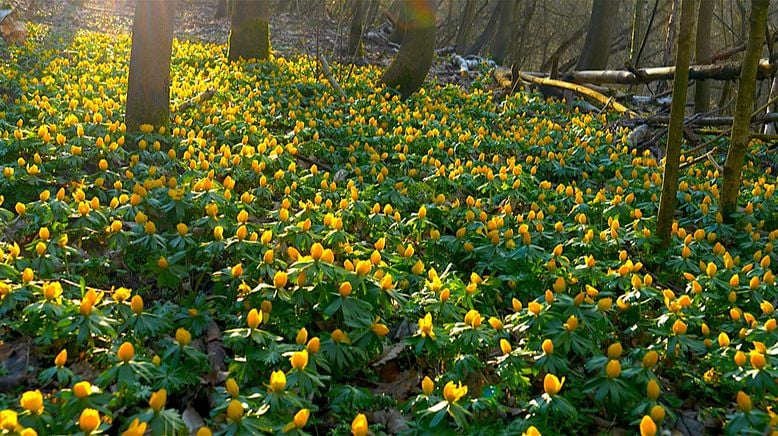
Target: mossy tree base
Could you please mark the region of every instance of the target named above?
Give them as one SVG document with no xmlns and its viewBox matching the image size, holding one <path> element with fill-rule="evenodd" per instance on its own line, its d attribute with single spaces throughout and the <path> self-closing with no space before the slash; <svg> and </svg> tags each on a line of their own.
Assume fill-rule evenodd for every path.
<svg viewBox="0 0 778 436">
<path fill-rule="evenodd" d="M 232 61 L 240 59 L 249 59 L 264 60 L 269 58 L 270 52 L 269 23 L 269 0 L 234 0 L 231 18 L 231 29 L 229 39 L 229 49 L 228 58 Z"/>
<path fill-rule="evenodd" d="M 404 99 L 421 87 L 431 66 L 434 52 L 436 37 L 436 25 L 435 20 L 436 0 L 404 0 L 403 5 L 408 15 L 408 19 L 406 33 L 398 53 L 383 75 L 382 80 L 388 87 L 396 88 Z"/>
</svg>

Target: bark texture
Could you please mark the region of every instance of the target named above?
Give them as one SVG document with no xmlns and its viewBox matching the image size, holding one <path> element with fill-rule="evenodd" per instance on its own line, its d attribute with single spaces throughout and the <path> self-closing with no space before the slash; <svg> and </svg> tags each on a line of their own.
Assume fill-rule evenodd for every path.
<svg viewBox="0 0 778 436">
<path fill-rule="evenodd" d="M 172 52 L 173 28 L 177 1 L 151 0 L 137 0 L 132 30 L 132 43 L 125 117 L 125 123 L 128 131 L 137 132 L 141 124 L 150 124 L 154 126 L 167 126 L 169 122 L 169 112 L 170 65 Z"/>
<path fill-rule="evenodd" d="M 229 39 L 229 52 L 228 57 L 231 62 L 240 58 L 262 60 L 269 58 L 270 49 L 269 26 L 269 0 L 234 0 L 231 18 L 231 27 Z"/>
<path fill-rule="evenodd" d="M 420 88 L 431 66 L 434 53 L 436 34 L 436 0 L 403 0 L 403 7 L 407 15 L 407 24 L 406 33 L 399 51 L 392 62 L 384 73 L 381 81 L 389 87 L 397 88 L 404 98 L 408 96 Z"/>
<path fill-rule="evenodd" d="M 618 11 L 619 5 L 617 0 L 594 0 L 588 28 L 584 46 L 575 70 L 597 70 L 606 69 L 611 50 L 611 44 L 615 26 L 618 21 Z"/>
<path fill-rule="evenodd" d="M 680 29 L 678 39 L 676 57 L 676 73 L 673 85 L 672 101 L 662 185 L 656 233 L 660 239 L 661 247 L 665 248 L 669 246 L 674 213 L 676 209 L 681 147 L 688 80 L 688 73 L 694 37 L 695 19 L 695 6 L 696 0 L 681 0 Z"/>
<path fill-rule="evenodd" d="M 740 77 L 729 150 L 723 170 L 722 185 L 720 191 L 722 214 L 726 220 L 731 220 L 732 213 L 736 211 L 741 179 L 741 173 L 749 140 L 749 124 L 754 105 L 757 69 L 765 37 L 765 29 L 769 4 L 769 0 L 752 0 L 749 21 L 749 31 L 747 45 Z"/>
<path fill-rule="evenodd" d="M 457 33 L 455 43 L 455 49 L 456 53 L 463 53 L 466 49 L 472 27 L 476 14 L 476 0 L 467 0 L 464 7 L 460 24 Z"/>
<path fill-rule="evenodd" d="M 352 14 L 349 31 L 348 50 L 348 55 L 350 59 L 354 59 L 363 55 L 363 46 L 362 42 L 363 26 L 367 10 L 370 6 L 367 0 L 351 0 L 351 6 Z"/>
<path fill-rule="evenodd" d="M 711 34 L 711 26 L 714 12 L 715 4 L 714 0 L 701 0 L 698 17 L 697 30 L 696 34 L 695 61 L 698 64 L 710 64 L 712 55 L 710 38 Z M 695 113 L 703 113 L 710 111 L 710 82 L 705 80 L 697 80 L 695 83 Z"/>
<path fill-rule="evenodd" d="M 503 5 L 503 9 L 499 21 L 495 39 L 491 46 L 490 53 L 495 62 L 499 64 L 503 64 L 508 53 L 512 35 L 514 19 L 517 7 L 517 2 L 511 1 L 506 1 Z"/>
</svg>

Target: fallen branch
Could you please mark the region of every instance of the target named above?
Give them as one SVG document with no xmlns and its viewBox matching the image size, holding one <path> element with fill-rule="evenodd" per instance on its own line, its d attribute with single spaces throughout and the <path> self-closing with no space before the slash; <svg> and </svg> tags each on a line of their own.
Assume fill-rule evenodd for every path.
<svg viewBox="0 0 778 436">
<path fill-rule="evenodd" d="M 566 80 L 572 82 L 601 84 L 605 83 L 628 84 L 638 84 L 664 80 L 673 80 L 675 73 L 675 66 L 659 67 L 631 70 L 601 70 L 575 71 L 567 75 Z M 723 63 L 725 64 L 692 65 L 689 70 L 689 80 L 703 80 L 707 79 L 718 80 L 738 80 L 742 64 L 736 63 Z M 778 66 L 770 63 L 768 59 L 761 59 L 758 68 L 757 79 L 772 79 Z"/>
<path fill-rule="evenodd" d="M 322 71 L 326 78 L 337 95 L 345 99 L 346 94 L 333 75 L 333 74 L 325 57 L 318 53 L 317 57 L 320 63 L 321 63 Z"/>
<path fill-rule="evenodd" d="M 195 106 L 196 105 L 208 100 L 213 97 L 216 93 L 216 88 L 208 88 L 207 90 L 196 96 L 178 105 L 174 111 L 180 113 L 185 111 Z"/>
<path fill-rule="evenodd" d="M 713 116 L 709 117 L 699 117 L 691 122 L 687 121 L 689 125 L 704 126 L 725 126 L 733 124 L 733 117 L 729 116 Z M 625 121 L 625 125 L 638 125 L 642 124 L 657 125 L 664 125 L 669 123 L 669 115 L 655 115 L 642 118 L 636 118 Z M 763 124 L 778 121 L 778 113 L 771 113 L 769 114 L 760 114 L 752 117 L 750 124 Z"/>
<path fill-rule="evenodd" d="M 570 90 L 596 101 L 605 106 L 609 105 L 615 110 L 620 113 L 625 114 L 629 117 L 634 117 L 638 114 L 621 104 L 615 101 L 611 98 L 601 93 L 581 85 L 564 81 L 535 76 L 524 72 L 519 71 L 518 75 L 521 80 L 542 86 L 548 86 L 557 88 Z M 504 68 L 496 68 L 493 74 L 498 83 L 504 88 L 511 89 L 513 83 L 511 71 Z"/>
</svg>

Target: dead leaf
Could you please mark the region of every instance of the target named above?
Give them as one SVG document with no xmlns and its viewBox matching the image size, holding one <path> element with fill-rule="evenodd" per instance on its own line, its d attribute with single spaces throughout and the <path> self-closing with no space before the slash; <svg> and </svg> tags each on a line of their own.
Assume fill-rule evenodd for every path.
<svg viewBox="0 0 778 436">
<path fill-rule="evenodd" d="M 420 382 L 420 378 L 415 370 L 411 369 L 400 373 L 393 382 L 377 384 L 377 387 L 373 389 L 374 394 L 383 394 L 391 396 L 394 400 L 401 401 L 408 398 L 410 392 L 418 388 Z"/>
<path fill-rule="evenodd" d="M 205 426 L 204 421 L 198 412 L 190 405 L 185 410 L 182 415 L 182 419 L 188 430 L 190 435 L 196 434 L 197 430 Z"/>
<path fill-rule="evenodd" d="M 388 434 L 396 434 L 409 429 L 407 421 L 400 411 L 393 408 L 378 411 L 371 413 L 368 421 L 382 424 L 386 430 Z"/>
<path fill-rule="evenodd" d="M 396 359 L 402 352 L 406 348 L 406 344 L 404 341 L 393 345 L 384 347 L 382 353 L 377 357 L 375 362 L 370 365 L 376 367 L 383 365 L 387 363 L 392 360 Z"/>
</svg>

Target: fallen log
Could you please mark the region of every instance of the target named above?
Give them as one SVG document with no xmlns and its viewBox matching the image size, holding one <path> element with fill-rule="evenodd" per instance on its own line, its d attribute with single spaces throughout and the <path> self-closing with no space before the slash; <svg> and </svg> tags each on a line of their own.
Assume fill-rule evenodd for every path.
<svg viewBox="0 0 778 436">
<path fill-rule="evenodd" d="M 605 95 L 592 89 L 579 84 L 542 77 L 538 77 L 528 73 L 518 71 L 518 76 L 521 80 L 541 86 L 548 86 L 572 91 L 589 98 L 605 106 L 606 107 L 610 105 L 616 111 L 630 117 L 638 116 L 637 114 L 611 97 Z M 513 87 L 512 74 L 511 70 L 504 68 L 496 68 L 493 74 L 496 80 L 502 87 L 510 90 Z"/>
<path fill-rule="evenodd" d="M 673 80 L 675 73 L 675 66 L 657 67 L 632 70 L 599 70 L 577 71 L 568 74 L 564 79 L 571 82 L 601 84 L 605 83 L 626 84 L 640 84 L 663 80 Z M 710 79 L 715 80 L 738 80 L 740 72 L 741 64 L 737 63 L 721 63 L 723 64 L 694 65 L 689 68 L 689 79 L 698 80 Z M 761 59 L 758 67 L 757 78 L 761 80 L 772 79 L 778 66 L 770 63 L 768 59 Z"/>
<path fill-rule="evenodd" d="M 321 65 L 323 74 L 330 84 L 330 85 L 338 96 L 345 99 L 346 95 L 345 92 L 335 78 L 332 72 L 326 59 L 320 53 L 317 57 Z"/>
<path fill-rule="evenodd" d="M 706 117 L 696 117 L 694 120 L 688 119 L 683 123 L 692 126 L 730 126 L 733 122 L 733 117 L 729 116 L 710 116 Z M 669 123 L 669 115 L 655 115 L 642 118 L 635 118 L 623 121 L 623 125 L 634 126 L 643 124 L 654 125 L 665 125 Z M 751 119 L 751 124 L 763 124 L 778 121 L 778 113 L 763 114 L 754 115 Z"/>
</svg>

